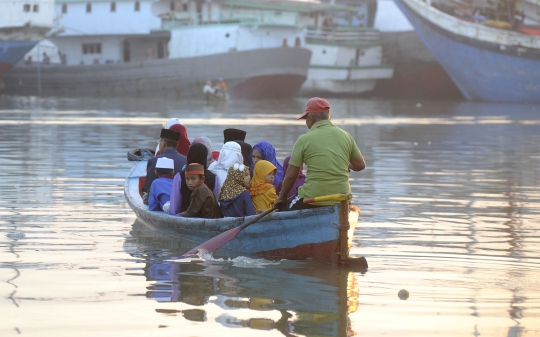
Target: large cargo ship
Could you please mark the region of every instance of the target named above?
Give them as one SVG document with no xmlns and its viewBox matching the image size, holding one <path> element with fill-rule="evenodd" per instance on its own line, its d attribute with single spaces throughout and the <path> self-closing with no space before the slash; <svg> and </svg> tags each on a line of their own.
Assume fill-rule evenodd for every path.
<svg viewBox="0 0 540 337">
<path fill-rule="evenodd" d="M 54 0 L 42 0 L 40 1 L 4 1 L 0 2 L 0 90 L 4 86 L 2 79 L 25 55 L 29 51 L 38 43 L 51 28 L 53 23 L 53 14 Z"/>
<path fill-rule="evenodd" d="M 167 0 L 159 0 L 102 2 L 94 0 L 85 3 L 75 0 L 56 0 L 56 12 L 60 12 L 58 34 L 50 39 L 59 49 L 61 64 L 19 65 L 5 79 L 6 85 L 5 92 L 13 94 L 30 95 L 36 94 L 68 96 L 107 96 L 202 97 L 202 89 L 207 80 L 225 79 L 232 97 L 254 98 L 265 97 L 289 97 L 294 95 L 306 79 L 312 52 L 304 47 L 305 42 L 301 28 L 294 19 L 280 13 L 263 13 L 259 11 L 236 9 L 226 1 L 203 2 L 195 1 L 171 2 Z"/>
<path fill-rule="evenodd" d="M 463 9 L 454 7 L 451 3 L 446 3 L 416 0 L 394 0 L 407 17 L 424 43 L 449 75 L 466 99 L 483 101 L 529 103 L 540 103 L 540 37 L 537 29 L 523 30 L 524 26 L 515 20 L 515 16 L 509 16 L 504 20 L 490 20 L 486 9 L 483 15 L 478 15 L 476 10 L 472 10 L 467 15 Z"/>
</svg>

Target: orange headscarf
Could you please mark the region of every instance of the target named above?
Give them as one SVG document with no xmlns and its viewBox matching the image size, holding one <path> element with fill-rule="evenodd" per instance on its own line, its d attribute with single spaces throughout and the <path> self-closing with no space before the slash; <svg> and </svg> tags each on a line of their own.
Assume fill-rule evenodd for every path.
<svg viewBox="0 0 540 337">
<path fill-rule="evenodd" d="M 256 211 L 261 210 L 265 211 L 273 207 L 273 203 L 277 198 L 274 185 L 270 183 L 266 183 L 264 179 L 269 174 L 278 170 L 273 164 L 265 160 L 260 160 L 255 166 L 254 171 L 254 175 L 252 179 L 250 188 L 249 188 L 252 199 L 253 206 Z"/>
</svg>

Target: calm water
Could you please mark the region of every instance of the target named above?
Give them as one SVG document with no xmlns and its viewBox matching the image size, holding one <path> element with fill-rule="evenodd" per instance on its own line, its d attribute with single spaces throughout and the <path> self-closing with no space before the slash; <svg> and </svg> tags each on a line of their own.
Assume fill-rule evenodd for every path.
<svg viewBox="0 0 540 337">
<path fill-rule="evenodd" d="M 368 169 L 351 175 L 355 202 L 363 211 L 354 239 L 353 255 L 364 255 L 371 266 L 366 273 L 348 272 L 311 262 L 271 261 L 247 259 L 171 262 L 168 258 L 184 252 L 179 242 L 151 231 L 138 223 L 123 198 L 123 181 L 131 166 L 125 152 L 134 147 L 155 147 L 161 125 L 170 117 L 178 117 L 187 125 L 190 138 L 207 135 L 218 150 L 222 144 L 222 128 L 239 126 L 247 131 L 250 144 L 265 139 L 276 145 L 279 160 L 287 156 L 297 137 L 308 129 L 293 118 L 301 112 L 307 99 L 248 101 L 233 101 L 221 106 L 206 107 L 200 101 L 180 101 L 10 98 L 0 96 L 0 336 L 30 335 L 39 336 L 275 336 L 540 336 L 540 110 L 539 106 L 441 102 L 422 102 L 331 99 L 334 122 L 352 134 L 366 158 Z M 399 289 L 409 290 L 409 300 L 399 300 Z"/>
</svg>

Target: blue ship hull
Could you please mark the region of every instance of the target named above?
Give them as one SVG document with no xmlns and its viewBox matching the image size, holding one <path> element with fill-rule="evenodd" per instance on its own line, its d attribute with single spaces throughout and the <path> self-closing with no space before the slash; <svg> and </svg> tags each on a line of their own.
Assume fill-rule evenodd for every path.
<svg viewBox="0 0 540 337">
<path fill-rule="evenodd" d="M 7 40 L 0 40 L 0 78 L 18 63 L 24 56 L 27 53 L 39 42 L 37 41 L 29 41 Z"/>
<path fill-rule="evenodd" d="M 470 100 L 500 102 L 531 103 L 540 103 L 540 50 L 515 46 L 503 46 L 496 43 L 482 41 L 456 34 L 434 24 L 419 14 L 402 0 L 394 0 L 407 17 L 426 46 L 450 76 L 466 99 Z"/>
</svg>

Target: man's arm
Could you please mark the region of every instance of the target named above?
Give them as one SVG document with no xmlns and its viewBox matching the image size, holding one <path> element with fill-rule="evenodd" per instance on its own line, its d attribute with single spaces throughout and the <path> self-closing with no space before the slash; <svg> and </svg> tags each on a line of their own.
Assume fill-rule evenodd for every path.
<svg viewBox="0 0 540 337">
<path fill-rule="evenodd" d="M 357 156 L 350 159 L 349 169 L 355 171 L 360 171 L 364 169 L 365 169 L 366 165 L 364 158 L 361 154 Z"/>
<path fill-rule="evenodd" d="M 277 200 L 274 202 L 274 206 L 278 206 L 284 204 L 285 204 L 289 192 L 293 186 L 298 177 L 300 172 L 300 168 L 296 166 L 289 165 L 284 178 L 282 182 L 282 188 L 279 195 Z"/>
</svg>

